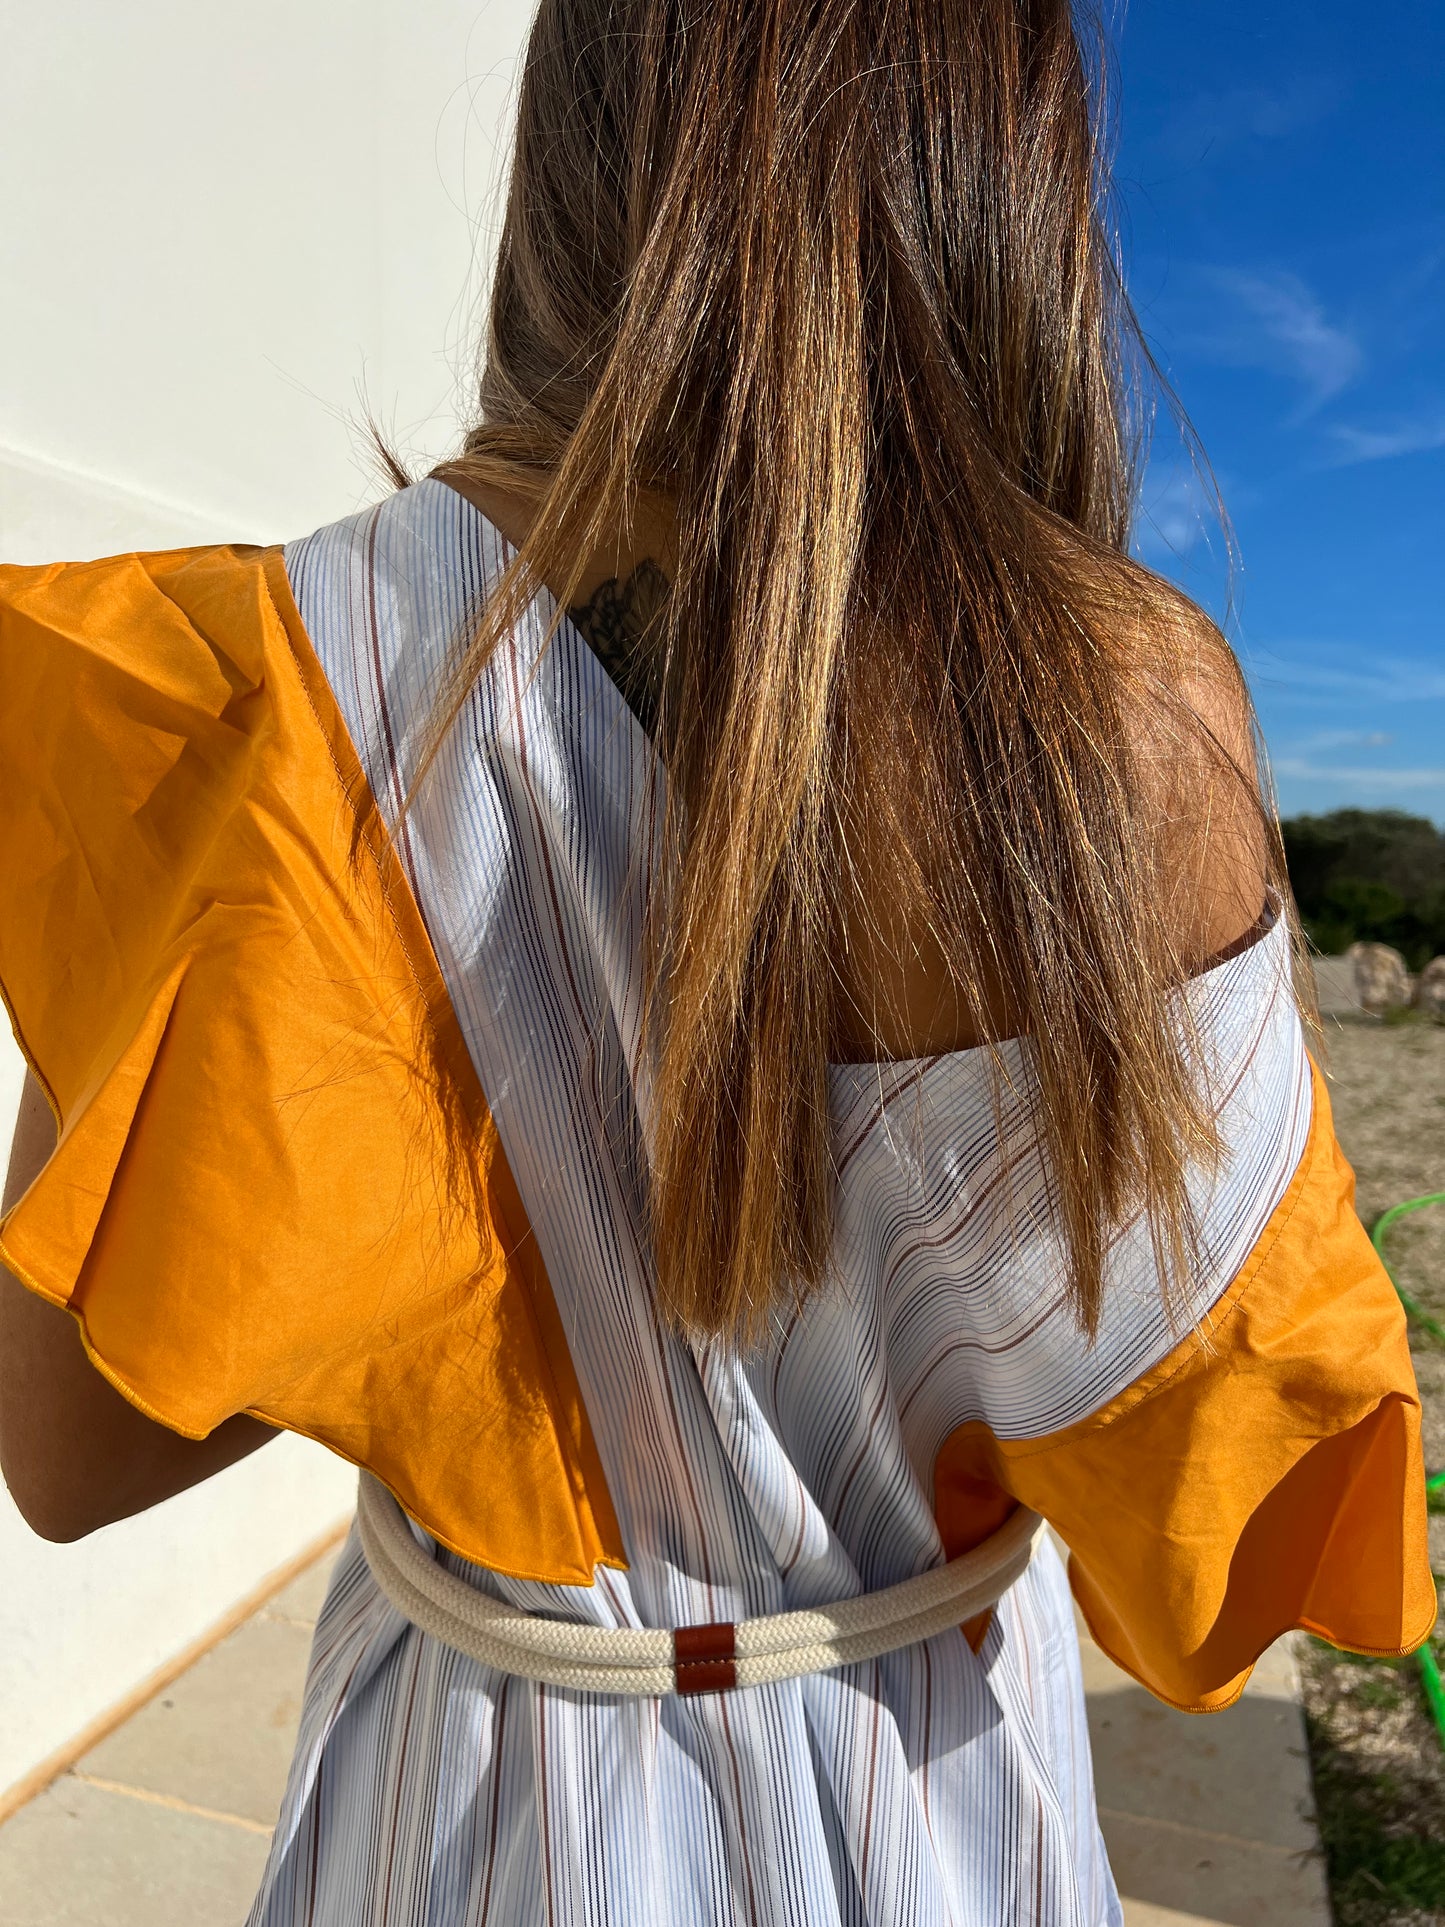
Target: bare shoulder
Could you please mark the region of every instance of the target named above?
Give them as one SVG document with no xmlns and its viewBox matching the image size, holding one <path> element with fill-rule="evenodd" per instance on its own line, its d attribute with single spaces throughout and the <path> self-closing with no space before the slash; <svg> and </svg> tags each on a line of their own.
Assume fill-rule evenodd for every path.
<svg viewBox="0 0 1445 1927">
<path fill-rule="evenodd" d="M 1209 616 L 1174 586 L 1140 569 L 1131 572 L 1132 591 L 1123 604 L 1120 637 L 1126 676 L 1138 698 L 1129 704 L 1140 808 L 1149 826 L 1159 891 L 1185 968 L 1195 969 L 1247 932 L 1259 919 L 1271 870 L 1271 820 L 1261 776 L 1261 746 L 1249 688 L 1234 651 Z"/>
<path fill-rule="evenodd" d="M 1244 676 L 1233 649 L 1208 614 L 1173 585 L 1151 577 L 1143 621 L 1132 639 L 1143 665 L 1171 690 L 1237 764 L 1248 764 L 1253 775 L 1255 744 L 1253 708 Z"/>
</svg>

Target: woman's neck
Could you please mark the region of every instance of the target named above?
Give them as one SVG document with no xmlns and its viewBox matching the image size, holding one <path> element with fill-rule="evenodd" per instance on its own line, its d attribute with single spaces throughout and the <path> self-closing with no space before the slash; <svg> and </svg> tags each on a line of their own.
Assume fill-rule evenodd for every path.
<svg viewBox="0 0 1445 1927">
<path fill-rule="evenodd" d="M 852 880 L 843 897 L 844 940 L 835 963 L 841 992 L 832 1055 L 836 1060 L 918 1056 L 975 1045 L 986 1034 L 1009 1035 L 1012 1017 L 1001 994 L 992 994 L 984 1027 L 961 1006 L 936 937 L 930 931 L 898 929 L 895 894 L 888 884 L 898 861 L 898 850 L 878 824 L 854 826 Z M 640 506 L 630 530 L 619 533 L 588 557 L 568 608 L 569 617 L 601 659 L 645 729 L 652 719 L 655 694 L 647 675 L 646 632 L 668 587 L 673 534 L 665 504 L 650 499 Z M 518 493 L 480 484 L 465 472 L 444 466 L 433 475 L 465 497 L 516 547 L 523 543 L 536 512 L 536 502 Z"/>
<path fill-rule="evenodd" d="M 673 520 L 669 504 L 661 497 L 650 495 L 638 499 L 630 528 L 616 532 L 586 558 L 568 608 L 586 610 L 595 601 L 607 615 L 598 619 L 615 619 L 615 600 L 631 595 L 644 600 L 655 595 L 657 580 L 670 581 L 673 550 Z M 528 535 L 539 505 L 535 499 L 521 493 L 481 483 L 456 465 L 444 464 L 432 471 L 432 478 L 443 482 L 473 504 L 503 535 L 513 547 L 520 547 Z M 548 583 L 554 594 L 564 585 Z"/>
<path fill-rule="evenodd" d="M 630 531 L 620 532 L 587 557 L 567 607 L 568 617 L 598 656 L 648 735 L 655 735 L 658 698 L 658 654 L 648 647 L 669 594 L 672 529 L 666 504 L 648 498 L 639 505 Z M 535 501 L 515 492 L 481 484 L 465 472 L 446 465 L 432 474 L 472 503 L 514 547 L 522 546 L 538 507 Z M 563 584 L 547 583 L 558 600 Z"/>
</svg>

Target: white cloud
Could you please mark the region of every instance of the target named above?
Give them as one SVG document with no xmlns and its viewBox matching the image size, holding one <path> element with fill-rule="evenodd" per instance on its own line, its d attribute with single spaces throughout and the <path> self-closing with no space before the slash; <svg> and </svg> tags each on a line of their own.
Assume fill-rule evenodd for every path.
<svg viewBox="0 0 1445 1927">
<path fill-rule="evenodd" d="M 1251 680 L 1262 687 L 1294 696 L 1308 692 L 1321 702 L 1356 705 L 1367 702 L 1415 704 L 1445 699 L 1445 666 L 1438 660 L 1368 655 L 1362 668 L 1339 668 L 1318 659 L 1318 651 L 1312 661 L 1256 649 L 1241 649 L 1240 653 Z"/>
<path fill-rule="evenodd" d="M 1192 473 L 1175 472 L 1159 483 L 1151 477 L 1143 491 L 1139 507 L 1135 549 L 1145 561 L 1179 560 L 1188 556 L 1198 542 L 1207 539 L 1211 525 L 1217 526 L 1217 520 L 1200 479 Z"/>
<path fill-rule="evenodd" d="M 1284 269 L 1256 272 L 1218 268 L 1201 271 L 1201 279 L 1212 297 L 1209 306 L 1223 311 L 1211 317 L 1212 326 L 1189 335 L 1187 345 L 1198 353 L 1225 364 L 1257 367 L 1284 375 L 1304 385 L 1313 406 L 1327 401 L 1347 387 L 1364 367 L 1363 349 L 1348 329 L 1328 317 L 1319 299 L 1300 277 Z"/>
<path fill-rule="evenodd" d="M 1445 446 L 1445 415 L 1437 418 L 1399 424 L 1393 428 L 1369 429 L 1347 424 L 1334 425 L 1328 431 L 1336 446 L 1335 467 L 1386 459 L 1408 454 L 1432 450 Z"/>
<path fill-rule="evenodd" d="M 1350 767 L 1327 763 L 1314 763 L 1305 758 L 1287 756 L 1271 758 L 1274 775 L 1297 780 L 1324 780 L 1332 783 L 1365 785 L 1388 790 L 1416 790 L 1445 786 L 1445 767 L 1423 768 Z"/>
<path fill-rule="evenodd" d="M 1393 735 L 1385 731 L 1338 730 L 1317 731 L 1293 746 L 1296 752 L 1316 752 L 1340 748 L 1386 748 L 1394 739 Z"/>
<path fill-rule="evenodd" d="M 1170 109 L 1167 125 L 1161 130 L 1161 144 L 1173 154 L 1192 157 L 1248 139 L 1276 139 L 1289 137 L 1324 118 L 1343 97 L 1340 82 L 1322 75 L 1298 75 L 1276 88 L 1253 85 L 1202 92 Z"/>
</svg>

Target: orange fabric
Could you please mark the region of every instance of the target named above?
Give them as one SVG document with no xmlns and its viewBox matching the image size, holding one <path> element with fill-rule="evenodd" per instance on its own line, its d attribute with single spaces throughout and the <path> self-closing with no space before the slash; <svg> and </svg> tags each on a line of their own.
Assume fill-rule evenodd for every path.
<svg viewBox="0 0 1445 1927">
<path fill-rule="evenodd" d="M 1093 1636 L 1116 1661 L 1157 1696 L 1189 1710 L 1212 1711 L 1236 1700 L 1260 1651 L 1285 1630 L 1301 1626 L 1351 1650 L 1395 1654 L 1417 1647 L 1436 1620 L 1436 1596 L 1428 1559 L 1419 1403 L 1400 1305 L 1353 1209 L 1354 1179 L 1333 1135 L 1326 1086 L 1315 1071 L 1313 1124 L 1298 1170 L 1245 1266 L 1206 1323 L 1100 1413 L 1045 1438 L 1000 1442 L 981 1424 L 966 1425 L 948 1439 L 936 1466 L 936 1507 L 950 1554 L 973 1544 L 1009 1497 L 1038 1509 L 1068 1543 L 1072 1586 Z"/>
<path fill-rule="evenodd" d="M 625 1564 L 615 1518 L 548 1282 L 413 897 L 369 797 L 356 754 L 292 602 L 279 550 L 216 548 L 38 569 L 0 568 L 0 977 L 18 1037 L 63 1123 L 57 1151 L 0 1228 L 0 1256 L 30 1287 L 76 1315 L 94 1362 L 135 1405 L 178 1432 L 197 1437 L 240 1410 L 313 1437 L 376 1473 L 445 1544 L 501 1572 L 560 1583 L 591 1584 L 595 1563 Z"/>
</svg>

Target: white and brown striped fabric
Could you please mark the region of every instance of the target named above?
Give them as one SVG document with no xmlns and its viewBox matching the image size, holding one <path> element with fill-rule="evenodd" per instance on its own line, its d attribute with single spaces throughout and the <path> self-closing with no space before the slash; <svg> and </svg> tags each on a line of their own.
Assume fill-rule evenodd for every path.
<svg viewBox="0 0 1445 1927">
<path fill-rule="evenodd" d="M 459 718 L 400 838 L 405 861 L 553 1287 L 628 1553 L 629 1570 L 600 1569 L 590 1589 L 516 1582 L 439 1554 L 465 1583 L 515 1607 L 589 1626 L 668 1629 L 744 1620 L 891 1586 L 941 1562 L 931 1477 L 943 1441 L 974 1419 L 1005 1441 L 1044 1436 L 1100 1410 L 1167 1354 L 1181 1332 L 1162 1308 L 1146 1226 L 1119 1234 L 1098 1342 L 1086 1348 L 1069 1313 L 1045 1170 L 1029 1144 L 1027 1048 L 1003 1047 L 1014 1093 L 997 1125 L 986 1051 L 830 1070 L 838 1159 L 837 1286 L 781 1327 L 763 1356 L 687 1346 L 658 1327 L 642 1227 L 650 1099 L 636 1054 L 642 886 L 653 851 L 663 781 L 640 723 L 571 623 L 543 648 L 552 609 L 544 594 L 520 623 Z M 1072 1604 L 1061 1563 L 1047 1542 L 995 1611 L 977 1651 L 955 1630 L 869 1661 L 726 1695 L 628 1699 L 527 1682 L 480 1664 L 423 1633 L 388 1605 L 354 1535 L 339 1563 L 317 1631 L 295 1761 L 251 1927 L 605 1927 L 1005 1927 L 1099 1927 L 1122 1919 L 1096 1821 Z M 500 535 L 455 492 L 428 480 L 285 551 L 295 599 L 385 814 L 394 821 L 443 663 L 506 554 Z M 1229 1157 L 1195 1188 L 1204 1243 L 1188 1322 L 1204 1313 L 1238 1271 L 1290 1182 L 1311 1124 L 1311 1075 L 1289 986 L 1285 932 L 1280 927 L 1188 986 Z"/>
</svg>

